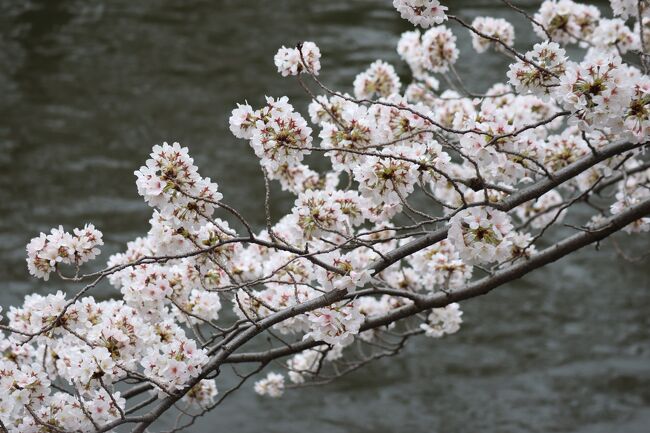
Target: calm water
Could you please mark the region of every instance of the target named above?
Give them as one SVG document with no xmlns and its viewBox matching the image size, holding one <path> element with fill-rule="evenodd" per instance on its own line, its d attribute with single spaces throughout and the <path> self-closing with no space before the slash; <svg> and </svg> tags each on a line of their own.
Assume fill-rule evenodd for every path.
<svg viewBox="0 0 650 433">
<path fill-rule="evenodd" d="M 226 120 L 234 104 L 245 99 L 258 106 L 264 95 L 290 95 L 302 109 L 307 103 L 296 84 L 275 74 L 272 57 L 279 46 L 302 40 L 316 40 L 324 55 L 323 78 L 335 88 L 350 89 L 353 76 L 378 56 L 395 64 L 402 75 L 407 72 L 393 49 L 401 32 L 409 28 L 390 7 L 390 1 L 330 0 L 109 1 L 0 0 L 0 302 L 5 308 L 33 290 L 48 290 L 28 277 L 24 262 L 24 244 L 41 230 L 63 223 L 68 229 L 91 221 L 104 231 L 107 243 L 101 257 L 124 248 L 125 242 L 146 231 L 150 210 L 136 194 L 133 172 L 142 164 L 154 143 L 177 140 L 189 146 L 203 173 L 219 182 L 226 199 L 260 225 L 262 181 L 248 145 L 231 137 Z M 414 339 L 405 355 L 372 366 L 327 387 L 290 392 L 282 401 L 262 400 L 253 395 L 250 385 L 193 428 L 193 432 L 399 432 L 573 432 L 578 433 L 647 432 L 650 421 L 650 273 L 647 261 L 632 265 L 617 258 L 615 250 L 606 244 L 598 254 L 591 249 L 465 305 L 465 325 L 460 333 L 440 341 Z M 455 31 L 464 50 L 460 69 L 477 91 L 503 75 L 504 61 L 472 54 L 465 31 Z M 469 18 L 478 15 L 512 16 L 490 1 L 454 1 L 453 11 Z M 617 237 L 621 247 L 632 252 L 647 250 L 647 238 Z M 517 26 L 519 44 L 533 38 L 528 24 Z M 290 208 L 291 201 L 283 196 L 273 209 L 278 215 Z M 64 288 L 55 281 L 48 288 Z M 533 7 L 537 2 L 518 2 Z"/>
</svg>

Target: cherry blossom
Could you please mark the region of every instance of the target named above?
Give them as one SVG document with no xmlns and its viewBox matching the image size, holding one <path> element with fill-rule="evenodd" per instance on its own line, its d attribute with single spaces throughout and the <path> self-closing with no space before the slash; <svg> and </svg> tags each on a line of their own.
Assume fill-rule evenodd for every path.
<svg viewBox="0 0 650 433">
<path fill-rule="evenodd" d="M 502 18 L 482 17 L 478 17 L 473 20 L 472 25 L 477 31 L 487 36 L 497 39 L 508 46 L 514 45 L 514 28 L 511 23 Z M 472 32 L 472 44 L 474 48 L 478 53 L 482 53 L 492 48 L 498 51 L 504 51 L 503 46 L 489 39 Z"/>
<path fill-rule="evenodd" d="M 450 220 L 449 239 L 463 260 L 471 264 L 487 263 L 506 260 L 510 255 L 510 248 L 511 242 L 507 236 L 512 228 L 509 216 L 503 212 L 484 207 L 472 207 L 460 212 Z"/>
<path fill-rule="evenodd" d="M 624 19 L 637 15 L 639 4 L 641 4 L 643 9 L 647 10 L 648 6 L 650 6 L 646 0 L 610 0 L 610 4 L 613 11 L 614 15 L 620 16 Z"/>
<path fill-rule="evenodd" d="M 458 303 L 453 303 L 443 308 L 434 308 L 428 316 L 426 323 L 420 325 L 421 329 L 424 330 L 427 337 L 439 338 L 447 334 L 452 334 L 458 331 L 462 322 L 462 312 Z"/>
<path fill-rule="evenodd" d="M 629 98 L 631 90 L 621 68 L 621 59 L 616 55 L 611 56 L 599 56 L 585 61 L 579 64 L 569 64 L 565 73 L 560 79 L 559 86 L 556 90 L 556 94 L 564 107 L 575 112 L 575 118 L 580 126 L 589 129 L 596 125 L 608 125 L 622 112 Z"/>
<path fill-rule="evenodd" d="M 353 341 L 354 335 L 358 334 L 360 326 L 363 321 L 363 315 L 355 308 L 353 302 L 346 305 L 338 305 L 322 308 L 308 313 L 308 320 L 311 331 L 305 335 L 305 338 L 310 337 L 316 341 L 322 341 L 326 343 L 334 345 L 339 344 L 344 346 L 349 344 Z"/>
<path fill-rule="evenodd" d="M 25 295 L 22 304 L 5 308 L 0 341 L 0 421 L 12 432 L 112 430 L 127 422 L 140 401 L 172 405 L 189 417 L 215 406 L 232 391 L 217 397 L 223 386 L 221 368 L 231 363 L 276 364 L 287 368 L 287 377 L 274 371 L 254 383 L 256 394 L 278 398 L 290 388 L 332 379 L 378 358 L 396 354 L 408 338 L 420 334 L 436 339 L 459 331 L 463 315 L 458 302 L 529 272 L 567 246 L 593 242 L 620 229 L 630 233 L 649 232 L 650 171 L 644 151 L 650 135 L 650 84 L 640 31 L 650 40 L 648 1 L 611 1 L 612 11 L 621 18 L 604 18 L 595 6 L 564 0 L 545 0 L 529 23 L 543 40 L 521 53 L 514 46 L 514 26 L 503 18 L 477 17 L 469 27 L 504 44 L 470 33 L 476 52 L 499 51 L 512 59 L 497 83 L 466 83 L 455 65 L 460 55 L 455 34 L 444 25 L 447 7 L 434 0 L 394 0 L 394 6 L 404 18 L 426 29 L 403 32 L 396 51 L 411 70 L 412 80 L 403 87 L 395 67 L 378 59 L 354 78 L 352 94 L 336 91 L 320 80 L 320 50 L 312 41 L 278 49 L 274 61 L 280 76 L 299 75 L 311 98 L 304 117 L 286 96 L 267 96 L 261 105 L 236 104 L 228 123 L 234 137 L 247 141 L 264 175 L 265 197 L 256 209 L 262 223 L 252 224 L 243 213 L 224 202 L 217 183 L 200 175 L 188 148 L 177 143 L 154 145 L 149 159 L 135 172 L 137 192 L 152 209 L 147 230 L 110 257 L 104 269 L 86 270 L 103 244 L 103 234 L 90 223 L 69 233 L 61 225 L 30 240 L 26 248 L 28 273 L 44 280 L 57 276 L 64 285 Z M 93 298 L 106 279 L 112 287 L 110 297 Z M 395 338 L 404 338 L 394 350 L 382 351 Z M 573 241 L 553 243 L 572 229 Z M 238 389 L 249 376 L 239 373 Z M 128 400 L 149 392 L 151 398 Z M 572 225 L 562 223 L 570 214 Z"/>
<path fill-rule="evenodd" d="M 393 5 L 401 15 L 405 19 L 416 25 L 426 28 L 435 24 L 439 24 L 447 19 L 445 12 L 448 8 L 442 5 L 436 0 L 393 0 Z"/>
<path fill-rule="evenodd" d="M 541 97 L 548 97 L 555 86 L 559 85 L 559 77 L 565 73 L 567 59 L 565 50 L 560 47 L 557 43 L 545 41 L 546 42 L 536 44 L 531 52 L 526 53 L 526 58 L 540 67 L 537 67 L 530 63 L 525 63 L 519 60 L 511 65 L 508 74 L 509 82 L 514 85 L 519 92 L 524 92 L 529 91 Z"/>
<path fill-rule="evenodd" d="M 385 62 L 378 60 L 370 65 L 368 69 L 357 76 L 354 81 L 354 93 L 357 98 L 362 99 L 371 99 L 377 96 L 387 97 L 399 92 L 401 84 L 393 66 Z"/>
<path fill-rule="evenodd" d="M 276 373 L 271 372 L 263 379 L 256 382 L 254 387 L 256 393 L 263 396 L 267 395 L 270 397 L 276 398 L 281 397 L 284 392 L 284 376 Z"/>
<path fill-rule="evenodd" d="M 30 274 L 43 279 L 47 281 L 51 272 L 55 271 L 58 264 L 74 265 L 78 266 L 93 259 L 100 253 L 99 246 L 103 245 L 102 234 L 91 224 L 86 224 L 83 229 L 75 228 L 72 234 L 65 232 L 62 226 L 52 229 L 49 235 L 42 233 L 37 238 L 33 238 L 27 246 L 27 263 Z"/>
<path fill-rule="evenodd" d="M 457 61 L 459 54 L 456 44 L 456 39 L 451 30 L 443 26 L 439 26 L 430 29 L 423 34 L 421 40 L 421 46 L 423 51 L 422 56 L 422 67 L 432 72 L 441 73 L 445 72 Z"/>
<path fill-rule="evenodd" d="M 600 16 L 600 12 L 597 7 L 590 5 L 573 2 L 572 0 L 545 0 L 540 7 L 539 11 L 532 17 L 541 25 L 533 24 L 533 30 L 542 38 L 546 38 L 546 34 L 540 25 L 549 33 L 552 41 L 564 44 L 569 43 L 575 43 L 580 40 L 589 39 L 595 30 Z"/>
<path fill-rule="evenodd" d="M 304 42 L 295 48 L 288 48 L 284 47 L 280 48 L 275 56 L 274 61 L 279 73 L 283 76 L 296 75 L 307 72 L 317 75 L 321 67 L 320 62 L 321 53 L 317 45 L 312 42 Z M 307 70 L 305 70 L 305 64 Z"/>
</svg>

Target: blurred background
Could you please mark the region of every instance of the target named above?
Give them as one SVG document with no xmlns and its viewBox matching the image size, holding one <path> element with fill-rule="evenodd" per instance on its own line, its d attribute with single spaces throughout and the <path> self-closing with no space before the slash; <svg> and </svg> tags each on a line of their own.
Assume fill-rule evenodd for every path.
<svg viewBox="0 0 650 433">
<path fill-rule="evenodd" d="M 137 194 L 133 172 L 143 164 L 155 143 L 178 141 L 188 146 L 202 173 L 218 182 L 227 202 L 236 205 L 248 219 L 262 226 L 263 181 L 251 148 L 228 133 L 228 116 L 238 101 L 261 107 L 264 96 L 288 96 L 306 118 L 307 99 L 295 81 L 277 75 L 272 57 L 281 45 L 292 45 L 301 40 L 315 40 L 323 54 L 322 80 L 338 90 L 350 91 L 354 76 L 378 57 L 395 65 L 405 83 L 409 77 L 394 48 L 401 33 L 412 28 L 392 9 L 390 0 L 190 0 L 106 1 L 0 0 L 0 303 L 5 309 L 20 302 L 26 293 L 70 289 L 55 279 L 45 284 L 29 277 L 24 260 L 26 243 L 40 232 L 62 223 L 68 230 L 91 221 L 104 232 L 106 242 L 97 266 L 132 239 L 147 232 L 151 210 Z M 252 382 L 188 431 L 315 433 L 412 431 L 433 433 L 498 432 L 646 433 L 650 424 L 650 274 L 647 260 L 634 263 L 622 259 L 609 241 L 596 251 L 593 247 L 483 297 L 464 303 L 465 323 L 460 333 L 441 340 L 417 339 L 397 358 L 384 360 L 328 386 L 291 391 L 281 400 L 261 399 L 252 392 Z M 474 91 L 483 91 L 493 82 L 505 80 L 507 58 L 474 54 L 467 31 L 454 26 L 462 56 L 457 67 Z M 451 12 L 469 20 L 479 15 L 510 18 L 516 25 L 517 45 L 524 49 L 536 40 L 530 25 L 495 1 L 449 0 Z M 618 246 L 630 254 L 648 249 L 648 238 L 617 235 Z M 275 216 L 290 210 L 293 199 L 273 189 Z M 115 290 L 104 286 L 92 294 L 99 298 L 116 295 Z M 541 2 L 519 0 L 517 4 L 533 11 Z M 172 417 L 161 420 L 156 430 L 170 428 Z"/>
</svg>

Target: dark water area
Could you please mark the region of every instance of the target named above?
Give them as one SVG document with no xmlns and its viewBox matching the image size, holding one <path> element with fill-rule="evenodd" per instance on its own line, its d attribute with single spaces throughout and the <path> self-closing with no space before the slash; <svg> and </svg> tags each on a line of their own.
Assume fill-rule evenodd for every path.
<svg viewBox="0 0 650 433">
<path fill-rule="evenodd" d="M 408 70 L 394 51 L 400 33 L 411 28 L 392 9 L 389 1 L 336 0 L 98 1 L 0 1 L 0 303 L 5 309 L 31 292 L 66 288 L 60 281 L 39 282 L 29 277 L 24 260 L 24 245 L 39 232 L 60 224 L 69 229 L 91 221 L 104 232 L 106 242 L 98 265 L 134 237 L 146 233 L 151 210 L 136 193 L 134 170 L 144 163 L 154 143 L 178 141 L 189 147 L 203 175 L 218 181 L 225 198 L 257 225 L 262 225 L 263 180 L 251 149 L 228 132 L 227 116 L 238 101 L 260 106 L 264 96 L 289 96 L 306 116 L 307 99 L 295 81 L 277 75 L 272 59 L 278 47 L 302 40 L 315 40 L 323 54 L 322 79 L 334 88 L 349 91 L 355 75 L 377 58 L 392 62 L 405 80 Z M 251 383 L 188 431 L 197 432 L 369 432 L 378 433 L 404 431 L 436 433 L 494 432 L 647 433 L 650 429 L 650 276 L 648 260 L 632 264 L 621 259 L 609 241 L 598 251 L 590 248 L 464 305 L 465 324 L 459 333 L 441 340 L 415 339 L 400 357 L 380 361 L 331 385 L 288 392 L 282 400 L 265 400 L 254 395 Z M 467 32 L 454 26 L 462 53 L 458 68 L 473 90 L 479 91 L 504 78 L 507 59 L 472 52 Z M 447 1 L 454 13 L 469 19 L 480 14 L 514 19 L 518 45 L 525 48 L 535 37 L 529 25 L 494 1 Z M 648 250 L 648 237 L 615 236 L 620 248 L 631 253 Z M 292 199 L 276 190 L 273 211 L 277 217 L 291 208 Z M 174 420 L 165 418 L 158 427 L 166 430 Z M 516 3 L 532 9 L 540 2 L 528 1 Z M 114 296 L 107 286 L 94 295 Z"/>
</svg>

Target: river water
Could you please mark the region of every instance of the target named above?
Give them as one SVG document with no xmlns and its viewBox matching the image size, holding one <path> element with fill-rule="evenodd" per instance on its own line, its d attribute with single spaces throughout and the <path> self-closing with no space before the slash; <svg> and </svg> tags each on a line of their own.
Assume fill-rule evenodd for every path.
<svg viewBox="0 0 650 433">
<path fill-rule="evenodd" d="M 302 110 L 307 100 L 295 82 L 276 75 L 272 59 L 277 47 L 303 40 L 316 40 L 323 53 L 323 79 L 337 89 L 350 90 L 354 75 L 378 57 L 393 63 L 404 77 L 406 70 L 394 51 L 398 36 L 410 27 L 390 8 L 390 1 L 334 0 L 188 0 L 36 1 L 0 0 L 0 303 L 6 308 L 30 292 L 66 288 L 55 280 L 46 285 L 29 278 L 24 261 L 24 245 L 39 232 L 59 224 L 71 228 L 92 221 L 105 233 L 104 259 L 147 229 L 150 210 L 136 193 L 133 172 L 145 161 L 153 143 L 177 141 L 189 146 L 203 174 L 218 181 L 226 199 L 260 226 L 263 183 L 249 146 L 228 133 L 227 117 L 237 101 L 260 105 L 264 95 L 290 95 Z M 647 262 L 626 263 L 607 242 L 599 252 L 590 249 L 464 305 L 466 322 L 460 333 L 441 340 L 417 339 L 400 357 L 380 362 L 328 386 L 291 391 L 281 400 L 265 400 L 253 395 L 251 383 L 189 432 L 380 432 L 406 431 L 434 433 L 509 432 L 641 433 L 650 431 L 650 273 Z M 506 61 L 494 56 L 477 56 L 470 50 L 467 32 L 455 28 L 463 55 L 458 65 L 474 91 L 484 90 L 488 84 L 503 77 Z M 514 17 L 496 1 L 456 1 L 451 11 L 469 19 L 477 15 Z M 632 253 L 647 250 L 647 238 L 615 237 L 621 249 Z M 534 37 L 529 25 L 517 20 L 518 43 L 525 47 Z M 276 216 L 290 208 L 291 200 L 274 191 Z M 101 288 L 95 296 L 111 296 L 110 288 Z M 517 2 L 532 9 L 538 2 Z"/>
</svg>

